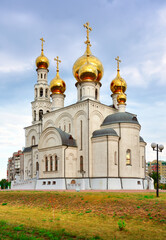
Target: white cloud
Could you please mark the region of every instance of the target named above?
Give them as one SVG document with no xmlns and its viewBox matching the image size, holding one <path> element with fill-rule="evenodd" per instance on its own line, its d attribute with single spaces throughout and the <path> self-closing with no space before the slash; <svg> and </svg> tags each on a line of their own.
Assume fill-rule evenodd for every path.
<svg viewBox="0 0 166 240">
<path fill-rule="evenodd" d="M 157 13 L 158 13 L 158 21 L 161 27 L 162 25 L 162 27 L 166 26 L 166 8 L 164 7 L 162 8 L 160 8 Z"/>
<path fill-rule="evenodd" d="M 34 23 L 36 19 L 35 15 L 31 15 L 33 14 L 29 12 L 21 12 L 14 9 L 11 10 L 7 9 L 8 10 L 4 9 L 1 12 L 1 24 L 3 24 L 6 28 L 7 26 L 14 27 L 23 27 L 28 26 Z"/>
<path fill-rule="evenodd" d="M 141 74 L 139 69 L 135 67 L 131 66 L 129 66 L 122 68 L 123 74 L 123 76 L 122 77 L 126 80 L 128 85 L 133 86 L 133 85 L 138 86 L 145 86 L 146 84 L 144 80 L 142 75 Z"/>
<path fill-rule="evenodd" d="M 3 59 L 2 63 L 1 61 L 0 69 L 0 73 L 4 73 L 17 72 L 24 72 L 30 70 L 32 70 L 33 65 L 30 58 L 28 61 L 26 58 L 26 61 L 22 61 L 22 59 L 18 59 L 20 58 L 18 56 L 10 55 L 6 53 L 2 52 L 0 52 L 0 59 Z M 13 79 L 10 79 L 10 81 L 13 81 Z"/>
</svg>

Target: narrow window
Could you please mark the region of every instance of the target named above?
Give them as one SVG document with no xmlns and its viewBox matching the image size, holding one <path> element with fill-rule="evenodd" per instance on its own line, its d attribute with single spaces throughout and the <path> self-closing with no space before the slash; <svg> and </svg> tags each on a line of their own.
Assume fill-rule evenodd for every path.
<svg viewBox="0 0 166 240">
<path fill-rule="evenodd" d="M 45 170 L 47 173 L 48 169 L 48 160 L 46 156 L 45 161 Z"/>
<path fill-rule="evenodd" d="M 37 98 L 37 88 L 35 88 L 35 98 Z"/>
<path fill-rule="evenodd" d="M 64 131 L 66 131 L 66 125 L 64 125 Z"/>
<path fill-rule="evenodd" d="M 129 148 L 126 152 L 126 165 L 131 165 L 131 150 Z"/>
<path fill-rule="evenodd" d="M 35 145 L 35 136 L 32 136 L 32 140 L 31 144 L 32 146 Z"/>
<path fill-rule="evenodd" d="M 71 124 L 69 122 L 69 134 L 71 131 Z"/>
<path fill-rule="evenodd" d="M 142 156 L 142 168 L 144 168 L 144 156 Z"/>
<path fill-rule="evenodd" d="M 48 95 L 48 89 L 46 89 L 45 92 L 45 96 L 47 99 Z"/>
<path fill-rule="evenodd" d="M 117 165 L 117 152 L 115 150 L 114 155 L 114 164 Z"/>
<path fill-rule="evenodd" d="M 56 155 L 55 158 L 55 171 L 58 171 L 58 160 Z"/>
<path fill-rule="evenodd" d="M 52 155 L 50 158 L 50 171 L 53 171 L 53 164 Z"/>
<path fill-rule="evenodd" d="M 82 89 L 80 89 L 80 100 L 82 100 Z"/>
<path fill-rule="evenodd" d="M 44 96 L 43 95 L 43 88 L 40 88 L 40 97 Z"/>
<path fill-rule="evenodd" d="M 46 72 L 44 75 L 44 79 L 46 79 Z"/>
<path fill-rule="evenodd" d="M 41 72 L 41 80 L 43 78 L 43 74 Z"/>
<path fill-rule="evenodd" d="M 82 150 L 82 119 L 80 122 L 80 150 Z"/>
<path fill-rule="evenodd" d="M 83 170 L 83 156 L 80 156 L 80 172 L 84 171 Z"/>
<path fill-rule="evenodd" d="M 98 97 L 98 91 L 99 90 L 95 89 L 95 97 L 96 101 Z"/>
<path fill-rule="evenodd" d="M 39 171 L 39 164 L 40 163 L 36 162 L 36 171 Z"/>
<path fill-rule="evenodd" d="M 42 120 L 43 112 L 43 110 L 39 110 L 39 120 Z"/>
<path fill-rule="evenodd" d="M 36 110 L 34 110 L 34 121 L 36 121 Z"/>
</svg>

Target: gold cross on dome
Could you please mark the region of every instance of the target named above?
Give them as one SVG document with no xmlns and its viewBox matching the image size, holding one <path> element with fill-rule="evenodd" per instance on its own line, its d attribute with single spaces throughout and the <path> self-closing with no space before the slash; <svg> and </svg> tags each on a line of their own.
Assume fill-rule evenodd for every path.
<svg viewBox="0 0 166 240">
<path fill-rule="evenodd" d="M 93 28 L 89 27 L 89 22 L 85 22 L 87 23 L 83 25 L 87 30 L 87 41 L 85 42 L 88 46 L 88 43 L 90 46 L 89 33 L 91 31 L 93 30 L 91 29 Z"/>
<path fill-rule="evenodd" d="M 116 56 L 118 57 L 114 59 L 117 61 L 117 70 L 119 70 L 119 62 L 121 62 L 121 59 L 120 61 L 119 56 Z"/>
<path fill-rule="evenodd" d="M 58 55 L 56 59 L 55 57 L 54 59 L 57 63 L 57 72 L 59 72 L 59 63 L 61 63 L 61 59 L 60 61 Z"/>
<path fill-rule="evenodd" d="M 42 38 L 40 39 L 42 42 L 42 47 L 41 51 L 43 52 L 43 42 L 44 42 L 46 41 Z"/>
</svg>

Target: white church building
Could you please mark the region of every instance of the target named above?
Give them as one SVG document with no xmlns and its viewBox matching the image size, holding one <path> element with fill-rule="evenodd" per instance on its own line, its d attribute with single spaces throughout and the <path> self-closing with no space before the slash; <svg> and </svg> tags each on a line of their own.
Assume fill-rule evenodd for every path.
<svg viewBox="0 0 166 240">
<path fill-rule="evenodd" d="M 54 59 L 57 63 L 57 72 L 55 77 L 48 85 L 48 73 L 49 61 L 43 52 L 43 39 L 41 39 L 42 43 L 41 54 L 36 60 L 37 74 L 37 81 L 34 87 L 34 99 L 32 102 L 32 125 L 25 127 L 24 169 L 24 179 L 17 178 L 12 183 L 12 189 L 74 189 L 78 190 L 91 189 L 107 190 L 112 189 L 142 189 L 153 188 L 153 181 L 145 177 L 145 149 L 146 143 L 140 135 L 141 126 L 135 114 L 126 112 L 126 96 L 125 92 L 127 87 L 125 80 L 120 76 L 119 61 L 119 57 L 116 58 L 117 62 L 117 75 L 110 85 L 112 101 L 112 105 L 108 106 L 100 102 L 100 93 L 101 81 L 104 71 L 103 66 L 99 59 L 92 54 L 90 48 L 89 32 L 92 30 L 89 26 L 89 22 L 84 25 L 87 32 L 86 49 L 85 53 L 77 59 L 73 66 L 73 74 L 76 80 L 77 100 L 78 101 L 69 106 L 64 106 L 66 85 L 64 80 L 61 79 L 59 73 L 59 63 L 61 62 L 58 57 Z"/>
</svg>

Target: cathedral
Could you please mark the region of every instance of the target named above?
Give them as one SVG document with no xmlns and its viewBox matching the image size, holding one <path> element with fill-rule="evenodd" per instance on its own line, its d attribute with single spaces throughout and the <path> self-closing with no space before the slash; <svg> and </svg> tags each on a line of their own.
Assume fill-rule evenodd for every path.
<svg viewBox="0 0 166 240">
<path fill-rule="evenodd" d="M 54 59 L 57 66 L 56 75 L 48 85 L 49 59 L 44 55 L 43 46 L 44 39 L 41 38 L 42 43 L 41 54 L 36 60 L 37 81 L 34 87 L 34 99 L 31 104 L 32 106 L 32 125 L 25 127 L 25 146 L 23 151 L 24 157 L 23 179 L 16 178 L 12 183 L 12 189 L 70 189 L 81 190 L 96 189 L 100 190 L 119 189 L 142 189 L 153 188 L 153 181 L 145 176 L 145 149 L 146 143 L 140 135 L 141 126 L 137 118 L 136 114 L 126 112 L 126 94 L 127 84 L 120 74 L 119 64 L 121 61 L 118 56 L 115 60 L 117 61 L 117 73 L 110 85 L 110 89 L 112 92 L 112 105 L 108 106 L 100 102 L 100 93 L 101 81 L 104 71 L 101 61 L 91 53 L 89 34 L 92 29 L 88 23 L 84 24 L 87 34 L 85 43 L 86 47 L 85 53 L 76 60 L 73 66 L 73 74 L 76 81 L 77 101 L 70 106 L 64 106 L 66 85 L 64 80 L 60 79 L 59 65 L 61 61 L 58 56 Z"/>
</svg>

